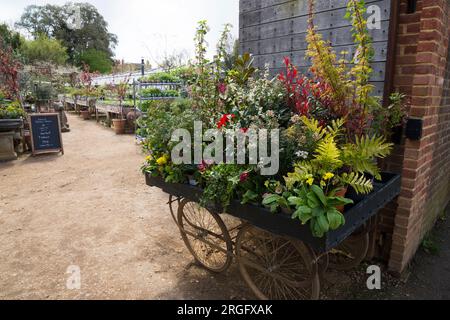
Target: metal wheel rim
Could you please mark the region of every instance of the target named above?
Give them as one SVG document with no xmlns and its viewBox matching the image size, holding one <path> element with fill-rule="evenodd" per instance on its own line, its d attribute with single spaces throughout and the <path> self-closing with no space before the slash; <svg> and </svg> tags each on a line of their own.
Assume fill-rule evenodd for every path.
<svg viewBox="0 0 450 320">
<path fill-rule="evenodd" d="M 369 246 L 369 232 L 358 234 L 350 236 L 334 249 L 329 252 L 329 268 L 341 271 L 349 270 L 356 267 L 363 261 L 367 254 Z"/>
<path fill-rule="evenodd" d="M 179 208 L 181 202 L 181 198 L 177 197 L 176 199 L 173 195 L 169 195 L 169 202 L 168 200 L 169 208 L 170 212 L 173 219 L 176 224 L 178 225 L 177 214 L 177 210 L 175 210 L 175 202 L 178 209 L 178 206 Z"/>
<path fill-rule="evenodd" d="M 225 271 L 230 265 L 232 261 L 232 257 L 233 245 L 230 236 L 226 227 L 219 215 L 208 210 L 202 207 L 196 202 L 185 199 L 179 203 L 177 219 L 181 235 L 186 246 L 196 261 L 200 265 L 209 270 L 217 273 Z"/>
<path fill-rule="evenodd" d="M 303 243 L 276 236 L 252 226 L 248 225 L 242 228 L 237 236 L 236 245 L 236 255 L 242 277 L 257 297 L 262 300 L 287 300 L 316 299 L 319 297 L 320 285 L 317 267 L 314 252 Z"/>
</svg>

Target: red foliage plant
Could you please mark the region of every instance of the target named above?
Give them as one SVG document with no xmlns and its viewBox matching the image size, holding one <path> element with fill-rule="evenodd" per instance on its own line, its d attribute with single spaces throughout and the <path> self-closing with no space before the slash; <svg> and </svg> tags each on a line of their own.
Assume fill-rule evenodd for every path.
<svg viewBox="0 0 450 320">
<path fill-rule="evenodd" d="M 19 61 L 16 58 L 15 60 L 12 48 L 4 46 L 0 38 L 0 91 L 4 92 L 8 98 L 17 98 L 19 91 L 19 85 L 18 76 L 21 65 Z"/>
<path fill-rule="evenodd" d="M 302 116 L 306 116 L 316 112 L 319 108 L 329 114 L 333 109 L 333 102 L 330 85 L 325 82 L 320 80 L 317 76 L 312 79 L 300 74 L 295 66 L 294 67 L 289 58 L 285 57 L 284 59 L 285 71 L 280 73 L 278 78 L 283 84 L 287 93 L 287 104 L 293 111 Z M 320 115 L 315 115 L 320 119 Z M 327 119 L 321 119 L 324 121 Z"/>
</svg>

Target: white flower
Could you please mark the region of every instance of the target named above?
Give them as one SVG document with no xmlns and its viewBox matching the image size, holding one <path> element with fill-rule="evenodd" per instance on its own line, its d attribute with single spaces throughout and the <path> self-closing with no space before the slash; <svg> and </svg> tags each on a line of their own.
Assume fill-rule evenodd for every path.
<svg viewBox="0 0 450 320">
<path fill-rule="evenodd" d="M 308 157 L 309 153 L 305 151 L 300 151 L 302 150 L 298 151 L 295 154 L 296 156 L 300 158 L 305 159 Z"/>
<path fill-rule="evenodd" d="M 272 110 L 268 110 L 266 113 L 267 116 L 270 117 L 274 117 L 275 115 L 274 111 Z"/>
<path fill-rule="evenodd" d="M 295 124 L 296 123 L 300 122 L 301 119 L 299 115 L 296 115 L 292 116 L 290 120 L 291 120 L 291 122 Z"/>
</svg>

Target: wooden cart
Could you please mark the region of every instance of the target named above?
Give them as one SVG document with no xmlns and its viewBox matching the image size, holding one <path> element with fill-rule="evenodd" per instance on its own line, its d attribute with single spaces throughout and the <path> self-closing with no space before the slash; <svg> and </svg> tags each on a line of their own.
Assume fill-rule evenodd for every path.
<svg viewBox="0 0 450 320">
<path fill-rule="evenodd" d="M 170 195 L 169 204 L 172 215 L 179 228 L 183 240 L 198 264 L 213 272 L 224 272 L 236 258 L 241 275 L 250 288 L 259 299 L 285 299 L 290 300 L 319 298 L 321 276 L 330 268 L 345 270 L 356 267 L 366 256 L 369 244 L 370 219 L 382 208 L 400 193 L 400 176 L 384 172 L 382 182 L 374 182 L 374 191 L 345 209 L 344 213 L 346 220 L 345 225 L 336 230 L 328 232 L 323 238 L 314 238 L 308 225 L 303 225 L 297 220 L 293 220 L 289 214 L 283 213 L 274 214 L 264 207 L 234 201 L 224 210 L 218 206 L 203 209 L 198 202 L 203 190 L 187 184 L 172 184 L 164 182 L 160 177 L 153 177 L 146 173 L 146 183 L 150 186 L 158 187 Z M 234 223 L 224 222 L 227 214 L 235 217 Z"/>
</svg>

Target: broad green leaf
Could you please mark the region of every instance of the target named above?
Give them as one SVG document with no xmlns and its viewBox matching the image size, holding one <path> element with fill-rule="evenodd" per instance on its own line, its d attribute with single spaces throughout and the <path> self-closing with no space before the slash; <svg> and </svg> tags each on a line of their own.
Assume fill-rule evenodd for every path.
<svg viewBox="0 0 450 320">
<path fill-rule="evenodd" d="M 345 198 L 339 197 L 331 197 L 329 198 L 328 199 L 328 206 L 330 207 L 334 207 L 343 205 L 352 204 L 354 203 L 353 200 Z"/>
<path fill-rule="evenodd" d="M 329 224 L 327 218 L 326 219 L 325 215 L 319 215 L 321 216 L 317 217 L 317 223 L 323 231 L 325 233 L 329 231 Z"/>
<path fill-rule="evenodd" d="M 340 227 L 343 223 L 343 216 L 340 212 L 333 208 L 327 211 L 327 217 L 330 229 L 335 230 Z"/>
<path fill-rule="evenodd" d="M 263 205 L 270 205 L 275 202 L 277 202 L 279 197 L 278 195 L 270 195 L 266 197 L 265 197 L 262 202 Z"/>
<path fill-rule="evenodd" d="M 323 229 L 320 226 L 317 222 L 316 220 L 311 220 L 310 224 L 310 228 L 314 237 L 321 238 L 323 237 L 324 233 Z"/>
<path fill-rule="evenodd" d="M 303 200 L 302 198 L 291 196 L 293 197 L 289 197 L 288 200 L 289 204 L 290 204 L 297 207 L 303 204 Z"/>
<path fill-rule="evenodd" d="M 316 196 L 313 192 L 309 192 L 307 195 L 307 198 L 308 204 L 311 208 L 315 208 L 319 206 L 320 203 Z"/>
<path fill-rule="evenodd" d="M 312 218 L 311 214 L 311 210 L 307 207 L 301 207 L 295 211 L 293 215 L 293 217 L 298 218 L 302 223 L 304 225 Z"/>
<path fill-rule="evenodd" d="M 323 206 L 327 206 L 327 200 L 325 195 L 323 191 L 319 186 L 315 185 L 314 184 L 311 188 L 312 190 L 320 201 L 322 202 Z"/>
</svg>

